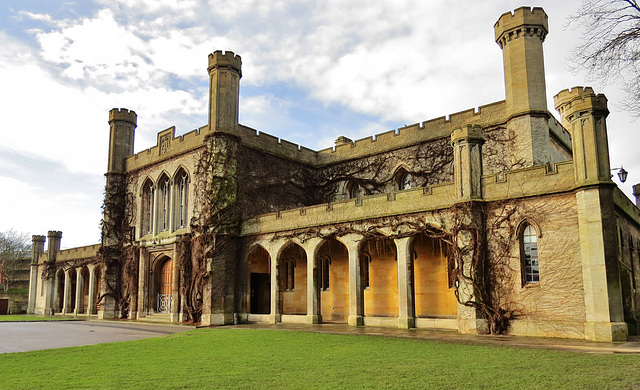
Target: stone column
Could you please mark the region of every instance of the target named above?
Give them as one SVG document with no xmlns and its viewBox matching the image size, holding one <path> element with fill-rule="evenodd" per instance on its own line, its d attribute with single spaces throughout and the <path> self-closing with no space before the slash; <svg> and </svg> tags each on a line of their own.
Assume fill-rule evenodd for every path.
<svg viewBox="0 0 640 390">
<path fill-rule="evenodd" d="M 413 285 L 412 262 L 410 246 L 412 237 L 398 238 L 393 240 L 396 244 L 397 254 L 398 280 L 398 296 L 399 302 L 398 327 L 406 329 L 415 327 L 415 315 Z"/>
<path fill-rule="evenodd" d="M 179 302 L 179 270 L 178 263 L 176 259 L 176 254 L 178 253 L 176 243 L 173 246 L 173 252 L 174 256 L 172 260 L 173 264 L 172 271 L 172 298 L 170 314 L 170 322 L 177 322 L 179 319 L 179 311 L 180 307 Z"/>
<path fill-rule="evenodd" d="M 59 281 L 58 280 L 58 273 L 55 271 L 54 275 L 51 288 L 53 292 L 47 298 L 46 305 L 50 308 L 45 310 L 45 315 L 53 315 L 57 311 L 61 311 L 62 308 L 57 305 L 59 305 L 58 286 Z"/>
<path fill-rule="evenodd" d="M 95 298 L 96 286 L 96 272 L 97 265 L 92 265 L 94 266 L 89 266 L 89 277 L 88 306 L 87 311 L 88 309 L 87 315 L 91 315 L 96 313 L 96 302 Z"/>
<path fill-rule="evenodd" d="M 279 240 L 274 243 L 269 243 L 265 246 L 271 259 L 271 268 L 270 272 L 271 278 L 271 300 L 270 302 L 271 306 L 269 319 L 269 323 L 274 324 L 281 321 L 280 287 L 279 280 L 279 276 L 278 257 L 282 247 L 286 242 L 283 240 Z"/>
<path fill-rule="evenodd" d="M 149 252 L 144 248 L 140 247 L 139 264 L 138 298 L 136 318 L 140 319 L 146 316 L 148 309 L 145 305 L 146 301 L 145 297 L 149 296 L 148 295 L 149 283 L 148 284 L 149 270 Z"/>
<path fill-rule="evenodd" d="M 84 308 L 83 307 L 83 286 L 84 282 L 82 274 L 82 268 L 77 266 L 76 271 L 76 280 L 75 303 L 75 307 L 73 312 L 75 316 L 82 313 Z"/>
<path fill-rule="evenodd" d="M 34 314 L 36 306 L 38 282 L 38 265 L 41 254 L 44 252 L 44 248 L 45 236 L 39 235 L 32 235 L 32 245 L 31 266 L 30 273 L 29 292 L 27 314 Z"/>
<path fill-rule="evenodd" d="M 318 268 L 317 259 L 316 255 L 320 245 L 323 241 L 321 238 L 312 238 L 303 243 L 302 245 L 307 255 L 307 324 L 317 324 L 322 322 L 320 310 L 320 289 L 318 283 L 320 270 Z"/>
<path fill-rule="evenodd" d="M 338 238 L 347 247 L 349 262 L 349 311 L 348 324 L 351 326 L 360 326 L 364 325 L 364 304 L 361 273 L 360 254 L 360 245 L 364 236 L 353 233 Z"/>
<path fill-rule="evenodd" d="M 65 284 L 64 286 L 62 314 L 65 315 L 70 313 L 70 309 L 71 295 L 70 276 L 69 274 L 70 270 L 66 270 L 65 272 L 64 270 L 65 278 Z"/>
</svg>

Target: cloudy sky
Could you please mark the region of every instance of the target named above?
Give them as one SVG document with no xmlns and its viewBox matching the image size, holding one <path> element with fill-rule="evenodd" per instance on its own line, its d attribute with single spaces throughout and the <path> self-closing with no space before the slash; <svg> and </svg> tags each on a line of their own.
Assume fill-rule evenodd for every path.
<svg viewBox="0 0 640 390">
<path fill-rule="evenodd" d="M 242 56 L 243 64 L 240 98 L 240 123 L 314 149 L 329 147 L 340 134 L 355 139 L 504 99 L 502 52 L 494 41 L 493 25 L 500 15 L 524 4 L 512 1 L 430 0 L 321 0 L 79 0 L 73 1 L 3 0 L 0 6 L 0 108 L 0 232 L 10 228 L 33 234 L 45 234 L 49 230 L 63 230 L 63 248 L 98 243 L 108 143 L 108 110 L 114 107 L 125 107 L 137 111 L 136 152 L 154 145 L 157 132 L 175 125 L 178 135 L 207 124 L 207 54 L 216 50 L 231 50 Z M 532 5 L 543 6 L 549 16 L 550 32 L 544 45 L 549 109 L 553 110 L 553 95 L 562 89 L 578 85 L 594 85 L 610 99 L 609 134 L 612 167 L 623 165 L 631 174 L 623 189 L 631 197 L 631 184 L 640 182 L 640 161 L 632 118 L 617 107 L 622 95 L 616 85 L 603 86 L 569 70 L 566 57 L 580 39 L 581 29 L 565 28 L 566 16 L 577 11 L 581 0 L 541 0 Z"/>
</svg>

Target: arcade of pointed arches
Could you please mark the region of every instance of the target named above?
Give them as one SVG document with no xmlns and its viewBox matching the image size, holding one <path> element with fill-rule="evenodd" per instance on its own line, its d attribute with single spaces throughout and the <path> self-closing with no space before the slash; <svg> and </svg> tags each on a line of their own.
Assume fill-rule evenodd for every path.
<svg viewBox="0 0 640 390">
<path fill-rule="evenodd" d="M 267 240 L 255 242 L 248 252 L 247 259 L 250 284 L 247 296 L 247 305 L 250 321 L 289 322 L 329 322 L 363 324 L 391 324 L 398 321 L 407 321 L 413 326 L 433 326 L 433 321 L 438 321 L 438 326 L 455 329 L 458 306 L 450 276 L 451 267 L 445 243 L 423 234 L 403 238 L 365 239 L 361 236 L 355 235 L 326 239 L 315 238 L 302 242 L 296 239 L 271 241 Z"/>
<path fill-rule="evenodd" d="M 102 272 L 100 266 L 96 265 L 84 265 L 86 266 L 62 268 L 58 269 L 54 282 L 53 309 L 54 313 L 69 314 L 77 315 L 81 314 L 90 315 L 96 314 L 100 308 L 99 298 L 100 294 L 102 281 L 101 280 Z"/>
</svg>

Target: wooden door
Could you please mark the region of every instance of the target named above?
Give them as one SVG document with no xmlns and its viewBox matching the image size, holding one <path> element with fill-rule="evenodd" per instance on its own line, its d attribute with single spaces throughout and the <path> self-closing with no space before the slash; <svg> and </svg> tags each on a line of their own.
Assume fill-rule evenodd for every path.
<svg viewBox="0 0 640 390">
<path fill-rule="evenodd" d="M 172 260 L 168 258 L 163 264 L 161 270 L 161 276 L 160 289 L 159 293 L 163 295 L 168 295 L 172 294 L 172 281 L 173 267 Z"/>
</svg>

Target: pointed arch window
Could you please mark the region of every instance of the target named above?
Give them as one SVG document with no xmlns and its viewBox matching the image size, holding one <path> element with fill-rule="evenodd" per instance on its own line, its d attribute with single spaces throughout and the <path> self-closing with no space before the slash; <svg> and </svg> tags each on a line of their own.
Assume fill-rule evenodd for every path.
<svg viewBox="0 0 640 390">
<path fill-rule="evenodd" d="M 538 235 L 536 230 L 532 225 L 527 224 L 522 231 L 520 239 L 523 284 L 530 284 L 539 283 L 540 279 L 539 271 L 538 252 Z"/>
<path fill-rule="evenodd" d="M 359 184 L 357 182 L 353 181 L 348 184 L 347 189 L 348 198 L 351 199 L 355 199 L 359 197 L 360 197 L 361 188 Z"/>
<path fill-rule="evenodd" d="M 152 232 L 152 220 L 153 210 L 154 192 L 153 183 L 147 181 L 143 187 L 142 200 L 142 231 L 144 235 L 148 234 Z"/>
<path fill-rule="evenodd" d="M 369 289 L 370 285 L 370 268 L 371 258 L 369 253 L 364 251 L 362 261 L 362 285 L 363 289 Z"/>
<path fill-rule="evenodd" d="M 170 200 L 170 183 L 168 177 L 166 177 L 160 182 L 161 200 L 161 214 L 160 218 L 161 226 L 160 225 L 161 231 L 167 231 L 169 228 L 169 222 Z"/>
<path fill-rule="evenodd" d="M 412 188 L 412 178 L 411 174 L 407 172 L 403 169 L 401 169 L 396 175 L 396 180 L 395 178 L 397 188 L 401 191 L 404 190 Z"/>
<path fill-rule="evenodd" d="M 188 204 L 189 196 L 188 189 L 189 179 L 187 173 L 183 170 L 179 172 L 179 173 L 176 179 L 176 188 L 177 192 L 176 205 L 176 223 L 178 228 L 183 228 L 188 226 L 187 208 Z"/>
<path fill-rule="evenodd" d="M 294 291 L 295 287 L 295 269 L 296 265 L 295 260 L 291 259 L 284 259 L 282 265 L 284 284 L 284 291 Z"/>
<path fill-rule="evenodd" d="M 323 291 L 328 291 L 330 286 L 330 269 L 331 259 L 326 255 L 321 261 L 320 284 L 320 289 Z"/>
</svg>

